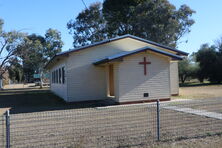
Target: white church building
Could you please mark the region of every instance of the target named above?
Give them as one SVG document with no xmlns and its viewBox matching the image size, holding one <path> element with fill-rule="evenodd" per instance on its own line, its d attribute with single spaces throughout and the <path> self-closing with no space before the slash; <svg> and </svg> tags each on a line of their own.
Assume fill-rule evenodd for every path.
<svg viewBox="0 0 222 148">
<path fill-rule="evenodd" d="M 187 57 L 188 53 L 162 45 L 154 42 L 130 35 L 124 35 L 112 39 L 106 40 L 71 50 L 60 53 L 54 56 L 45 67 L 50 73 L 50 87 L 51 91 L 68 102 L 74 102 L 98 100 L 108 99 L 109 98 L 114 100 L 119 103 L 127 103 L 152 101 L 157 99 L 164 100 L 169 100 L 172 95 L 179 95 L 178 65 L 178 61 L 183 59 L 183 55 Z"/>
</svg>

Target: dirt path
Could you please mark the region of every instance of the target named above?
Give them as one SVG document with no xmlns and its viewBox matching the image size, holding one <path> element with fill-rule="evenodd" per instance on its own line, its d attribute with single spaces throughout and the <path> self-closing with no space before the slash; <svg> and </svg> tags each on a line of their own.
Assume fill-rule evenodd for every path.
<svg viewBox="0 0 222 148">
<path fill-rule="evenodd" d="M 181 112 L 188 113 L 196 115 L 203 116 L 216 119 L 222 120 L 222 114 L 220 113 L 211 112 L 204 110 L 200 110 L 189 108 L 183 108 L 175 106 L 167 106 L 162 108 L 167 109 Z"/>
</svg>

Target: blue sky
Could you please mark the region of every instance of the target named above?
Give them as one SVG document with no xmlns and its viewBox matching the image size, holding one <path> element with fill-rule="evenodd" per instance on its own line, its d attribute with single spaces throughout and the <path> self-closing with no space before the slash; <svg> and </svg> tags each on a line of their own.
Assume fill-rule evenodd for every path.
<svg viewBox="0 0 222 148">
<path fill-rule="evenodd" d="M 0 0 L 0 18 L 4 19 L 5 24 L 4 29 L 8 31 L 15 29 L 16 30 L 22 30 L 29 33 L 36 33 L 43 36 L 48 28 L 58 29 L 62 34 L 62 39 L 65 44 L 62 51 L 72 48 L 72 36 L 68 32 L 66 25 L 69 20 L 75 18 L 79 12 L 85 8 L 81 0 Z M 183 42 L 179 44 L 178 49 L 189 52 L 193 52 L 198 50 L 201 44 L 206 43 L 213 44 L 215 40 L 222 36 L 222 21 L 221 17 L 222 13 L 222 0 L 171 0 L 169 1 L 177 7 L 183 4 L 186 4 L 196 11 L 196 13 L 193 17 L 196 22 L 192 27 L 190 33 L 184 36 L 181 40 L 182 41 L 188 40 L 187 44 Z M 85 0 L 86 5 L 88 5 L 99 0 Z"/>
</svg>

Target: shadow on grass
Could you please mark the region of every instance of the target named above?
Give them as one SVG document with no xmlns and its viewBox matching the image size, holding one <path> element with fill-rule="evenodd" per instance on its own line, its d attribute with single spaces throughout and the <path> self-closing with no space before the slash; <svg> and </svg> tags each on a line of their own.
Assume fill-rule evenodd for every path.
<svg viewBox="0 0 222 148">
<path fill-rule="evenodd" d="M 107 106 L 116 104 L 113 100 L 109 99 L 108 100 L 94 101 L 83 102 L 75 103 L 68 103 L 63 100 L 46 89 L 31 89 L 33 90 L 27 89 L 22 89 L 24 90 L 18 89 L 20 90 L 8 90 L 0 91 L 0 108 L 11 108 L 10 111 L 11 114 L 24 113 L 37 112 L 44 111 L 63 110 L 68 109 L 87 108 L 92 107 Z"/>
<path fill-rule="evenodd" d="M 189 83 L 180 83 L 179 86 L 182 87 L 193 87 L 204 86 L 217 85 L 222 85 L 222 83 L 193 83 L 187 82 Z"/>
</svg>

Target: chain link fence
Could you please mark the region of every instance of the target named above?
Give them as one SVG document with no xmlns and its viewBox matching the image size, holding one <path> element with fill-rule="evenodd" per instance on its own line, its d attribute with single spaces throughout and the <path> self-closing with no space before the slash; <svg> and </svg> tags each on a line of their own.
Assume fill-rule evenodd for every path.
<svg viewBox="0 0 222 148">
<path fill-rule="evenodd" d="M 99 148 L 141 147 L 145 147 L 154 144 L 158 139 L 163 142 L 192 138 L 209 136 L 222 134 L 222 99 L 218 98 L 219 99 L 211 99 L 162 102 L 161 101 L 159 107 L 157 103 L 139 104 L 103 107 L 98 107 L 82 109 L 76 109 L 57 111 L 42 112 L 18 114 L 12 114 L 10 117 L 10 146 L 13 148 L 30 148 L 34 147 L 41 148 L 45 147 L 72 148 L 92 147 Z M 2 118 L 0 130 L 1 134 L 0 140 L 0 146 L 4 148 L 5 140 L 5 124 L 4 118 Z"/>
</svg>

